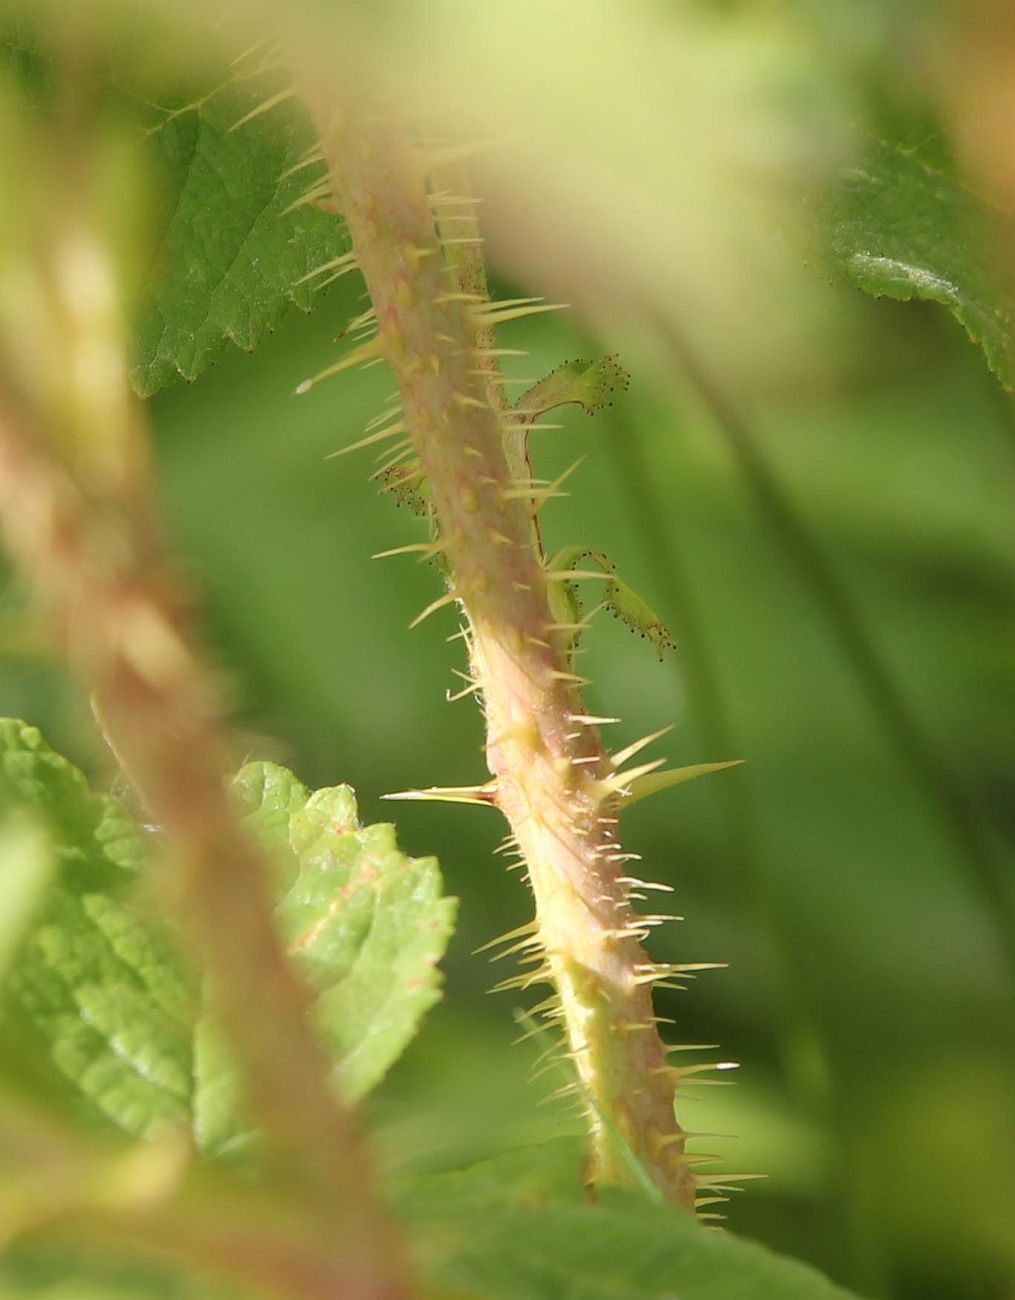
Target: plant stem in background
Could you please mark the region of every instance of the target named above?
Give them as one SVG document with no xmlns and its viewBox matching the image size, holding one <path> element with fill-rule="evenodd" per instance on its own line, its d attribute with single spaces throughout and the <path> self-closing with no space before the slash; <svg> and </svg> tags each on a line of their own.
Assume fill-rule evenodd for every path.
<svg viewBox="0 0 1015 1300">
<path fill-rule="evenodd" d="M 284 1293 L 309 1300 L 339 1295 L 362 1300 L 406 1300 L 410 1293 L 397 1243 L 372 1190 L 372 1178 L 354 1123 L 334 1096 L 327 1059 L 314 1036 L 308 1016 L 310 996 L 285 959 L 271 919 L 265 865 L 234 817 L 225 787 L 226 747 L 212 685 L 194 655 L 182 592 L 161 548 L 153 518 L 138 411 L 128 394 L 122 351 L 112 325 L 118 293 L 104 246 L 84 223 L 61 211 L 19 282 L 36 286 L 31 319 L 45 356 L 47 383 L 58 376 L 56 399 L 50 386 L 37 391 L 32 378 L 43 373 L 23 362 L 16 336 L 9 328 L 0 393 L 0 516 L 9 548 L 49 613 L 71 667 L 91 692 L 107 738 L 164 836 L 167 892 L 210 982 L 216 1009 L 244 1059 L 251 1105 L 265 1132 L 276 1175 L 331 1238 L 327 1255 Z"/>
<path fill-rule="evenodd" d="M 1007 867 L 960 781 L 926 733 L 869 634 L 862 613 L 766 461 L 748 425 L 729 398 L 721 392 L 669 319 L 660 314 L 655 322 L 673 357 L 704 401 L 757 500 L 761 512 L 825 616 L 890 742 L 948 831 L 959 856 L 986 905 L 1003 957 L 1015 971 L 1015 894 L 1009 882 Z"/>
</svg>

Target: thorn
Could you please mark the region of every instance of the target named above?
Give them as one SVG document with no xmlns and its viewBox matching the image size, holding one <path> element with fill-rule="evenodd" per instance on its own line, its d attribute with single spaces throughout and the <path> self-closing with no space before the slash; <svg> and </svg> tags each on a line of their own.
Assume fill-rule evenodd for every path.
<svg viewBox="0 0 1015 1300">
<path fill-rule="evenodd" d="M 265 45 L 271 41 L 272 37 L 267 34 L 259 38 L 230 61 L 230 66 L 235 67 L 244 62 Z"/>
<path fill-rule="evenodd" d="M 409 630 L 413 629 L 419 625 L 432 614 L 449 604 L 453 603 L 456 598 L 453 592 L 448 592 L 443 595 L 432 602 L 409 624 Z"/>
<path fill-rule="evenodd" d="M 412 444 L 410 439 L 405 439 L 389 451 L 386 458 L 370 476 L 371 481 L 380 479 L 396 468 L 413 460 Z"/>
<path fill-rule="evenodd" d="M 519 306 L 525 306 L 544 303 L 544 298 L 537 296 L 534 297 L 530 296 L 494 301 L 490 301 L 484 305 L 492 309 L 502 308 L 509 309 Z"/>
<path fill-rule="evenodd" d="M 373 306 L 371 306 L 355 317 L 349 320 L 335 341 L 337 341 L 346 335 L 354 332 L 364 326 L 375 324 L 377 319 L 376 310 Z"/>
<path fill-rule="evenodd" d="M 355 442 L 330 453 L 324 459 L 333 459 L 384 441 L 391 437 L 407 432 L 407 426 L 403 420 L 399 419 L 394 424 L 369 434 Z"/>
<path fill-rule="evenodd" d="M 386 423 L 403 418 L 404 414 L 402 404 L 398 404 L 380 412 L 369 420 L 364 428 L 364 432 L 373 432 Z"/>
<path fill-rule="evenodd" d="M 544 965 L 531 972 L 526 972 L 499 982 L 488 991 L 492 994 L 514 990 L 523 991 L 539 983 L 552 983 L 552 977 L 548 966 Z"/>
<path fill-rule="evenodd" d="M 618 883 L 625 884 L 633 887 L 646 889 L 669 893 L 675 892 L 674 887 L 668 884 L 660 882 L 649 882 L 630 877 L 618 877 Z"/>
<path fill-rule="evenodd" d="M 583 1091 L 583 1083 L 579 1080 L 575 1080 L 557 1089 L 537 1104 L 543 1105 L 572 1096 Z"/>
<path fill-rule="evenodd" d="M 452 401 L 461 409 L 468 409 L 472 408 L 477 409 L 486 410 L 490 409 L 487 403 L 467 394 L 455 390 L 452 393 Z"/>
<path fill-rule="evenodd" d="M 538 921 L 534 919 L 511 931 L 498 936 L 473 950 L 471 955 L 479 955 L 503 943 L 509 943 L 523 937 L 530 937 L 538 931 Z"/>
<path fill-rule="evenodd" d="M 294 391 L 296 395 L 303 395 L 322 380 L 371 359 L 382 359 L 382 354 L 379 339 L 375 338 L 356 347 L 340 360 L 331 366 L 299 384 Z"/>
<path fill-rule="evenodd" d="M 655 771 L 667 761 L 664 757 L 651 762 L 643 764 L 626 772 L 617 772 L 603 782 L 612 791 L 626 797 L 629 785 L 641 777 Z"/>
<path fill-rule="evenodd" d="M 662 1149 L 669 1146 L 687 1141 L 688 1134 L 682 1131 L 681 1132 L 660 1136 L 654 1140 L 653 1145 L 658 1149 Z"/>
<path fill-rule="evenodd" d="M 650 776 L 646 774 L 637 777 L 629 773 L 629 792 L 625 800 L 625 809 L 654 794 L 705 775 L 741 765 L 744 760 L 733 760 L 724 762 L 699 764 L 658 772 Z"/>
<path fill-rule="evenodd" d="M 731 1192 L 737 1192 L 744 1189 L 731 1185 L 734 1181 L 738 1182 L 752 1180 L 763 1179 L 770 1176 L 764 1173 L 727 1173 L 723 1172 L 713 1175 L 702 1175 L 697 1179 L 699 1186 L 712 1190 Z"/>
<path fill-rule="evenodd" d="M 719 969 L 728 969 L 728 963 L 719 963 L 704 962 L 700 963 L 660 963 L 652 965 L 652 969 L 667 974 L 684 974 Z M 735 1065 L 727 1065 L 722 1068 L 739 1068 Z"/>
<path fill-rule="evenodd" d="M 237 121 L 229 129 L 230 133 L 237 130 L 255 118 L 269 111 L 281 103 L 295 96 L 295 90 L 291 87 L 268 98 Z"/>
<path fill-rule="evenodd" d="M 701 1087 L 724 1086 L 733 1086 L 733 1080 L 726 1080 L 695 1078 L 691 1079 L 681 1080 L 681 1086 L 686 1088 Z M 658 987 L 666 987 L 668 986 L 662 985 Z"/>
<path fill-rule="evenodd" d="M 495 328 L 510 321 L 538 314 L 567 309 L 570 304 L 541 304 L 535 301 L 531 305 L 521 306 L 505 309 L 501 304 L 489 304 L 485 309 L 475 308 L 470 312 L 471 323 L 477 328 Z M 558 425 L 549 427 L 563 427 Z"/>
<path fill-rule="evenodd" d="M 533 954 L 524 959 L 530 961 L 542 959 L 542 939 L 536 935 L 519 941 L 491 957 L 491 962 L 498 961 L 521 952 L 527 952 Z"/>
<path fill-rule="evenodd" d="M 346 270 L 353 270 L 357 264 L 355 254 L 351 251 L 343 255 L 324 263 L 323 263 L 295 281 L 296 286 L 304 283 L 320 274 L 329 272 L 337 269 Z"/>
<path fill-rule="evenodd" d="M 725 1061 L 712 1063 L 697 1064 L 681 1067 L 666 1067 L 672 1071 L 673 1076 L 679 1079 L 689 1078 L 702 1073 L 713 1071 L 726 1071 L 739 1068 L 739 1063 Z"/>
<path fill-rule="evenodd" d="M 488 806 L 495 805 L 497 793 L 496 782 L 492 781 L 482 786 L 462 787 L 434 787 L 390 793 L 380 796 L 387 800 L 399 800 L 434 801 L 452 803 L 474 804 Z"/>
<path fill-rule="evenodd" d="M 454 693 L 448 688 L 445 693 L 445 701 L 450 704 L 460 701 L 468 696 L 480 692 L 482 688 L 480 683 L 470 681 L 468 685 Z"/>
<path fill-rule="evenodd" d="M 427 201 L 431 206 L 436 204 L 463 205 L 477 205 L 483 202 L 482 197 L 456 195 L 448 191 L 435 191 L 427 194 Z M 470 215 L 461 219 L 476 219 Z M 441 220 L 455 219 L 446 217 Z"/>
<path fill-rule="evenodd" d="M 315 149 L 299 161 L 283 171 L 278 178 L 280 182 L 284 181 L 311 166 L 324 164 L 325 160 L 323 152 L 319 149 Z"/>
<path fill-rule="evenodd" d="M 373 554 L 372 559 L 388 558 L 407 554 L 420 553 L 427 558 L 442 552 L 445 548 L 441 542 L 419 542 L 405 545 Z"/>
<path fill-rule="evenodd" d="M 645 736 L 610 756 L 615 769 L 619 769 L 626 762 L 640 751 L 665 735 L 674 728 L 671 724 Z"/>
<path fill-rule="evenodd" d="M 303 206 L 328 199 L 333 197 L 333 186 L 329 176 L 316 184 L 282 210 L 279 216 L 285 216 Z"/>
</svg>

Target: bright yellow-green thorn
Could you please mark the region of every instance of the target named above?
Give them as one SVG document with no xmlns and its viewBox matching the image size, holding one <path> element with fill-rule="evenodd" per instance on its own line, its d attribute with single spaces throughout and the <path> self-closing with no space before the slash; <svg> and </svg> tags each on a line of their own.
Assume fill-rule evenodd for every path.
<svg viewBox="0 0 1015 1300">
<path fill-rule="evenodd" d="M 230 132 L 237 130 L 259 116 L 269 111 L 278 105 L 294 97 L 296 93 L 294 89 L 290 87 L 270 97 L 259 104 L 242 117 L 229 128 Z"/>
<path fill-rule="evenodd" d="M 635 775 L 625 784 L 629 792 L 622 805 L 625 810 L 641 800 L 659 792 L 706 775 L 741 765 L 744 760 L 732 760 L 723 762 L 690 765 L 666 771 Z"/>
<path fill-rule="evenodd" d="M 484 806 L 496 806 L 497 786 L 495 781 L 491 781 L 481 786 L 453 787 L 434 787 L 390 793 L 382 796 L 384 799 L 395 800 L 437 801 L 446 803 L 473 804 Z M 493 940 L 493 944 L 499 943 L 502 939 L 511 936 L 502 936 L 501 939 Z"/>
</svg>

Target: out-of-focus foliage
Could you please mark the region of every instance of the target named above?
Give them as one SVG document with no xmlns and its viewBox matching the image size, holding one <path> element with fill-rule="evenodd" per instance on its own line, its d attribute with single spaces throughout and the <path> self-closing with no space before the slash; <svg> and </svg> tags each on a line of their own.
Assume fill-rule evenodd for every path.
<svg viewBox="0 0 1015 1300">
<path fill-rule="evenodd" d="M 271 94 L 262 76 L 257 84 L 213 90 L 189 104 L 175 105 L 150 128 L 148 151 L 159 186 L 159 209 L 162 219 L 151 285 L 141 308 L 132 380 L 141 396 L 153 394 L 177 376 L 196 380 L 228 340 L 244 350 L 253 350 L 281 318 L 288 302 L 310 310 L 318 281 L 306 277 L 344 250 L 343 224 L 337 215 L 299 201 L 313 183 L 313 171 L 299 165 L 313 138 L 304 117 L 288 104 L 244 122 Z"/>
<path fill-rule="evenodd" d="M 585 1204 L 577 1193 L 579 1168 L 574 1145 L 567 1145 L 573 1159 L 563 1162 L 569 1177 L 563 1176 L 544 1152 L 520 1151 L 479 1165 L 463 1173 L 431 1175 L 415 1187 L 409 1213 L 423 1242 L 439 1241 L 447 1253 L 435 1276 L 453 1294 L 480 1295 L 498 1300 L 555 1300 L 570 1293 L 592 1300 L 639 1300 L 648 1296 L 678 1294 L 686 1300 L 847 1300 L 849 1295 L 811 1269 L 733 1237 L 704 1234 L 687 1216 L 676 1215 L 665 1205 L 647 1202 L 636 1194 L 607 1193 L 598 1205 Z"/>
<path fill-rule="evenodd" d="M 58 875 L 23 937 L 4 993 L 3 1072 L 8 1080 L 49 1094 L 92 1119 L 102 1118 L 128 1134 L 146 1138 L 180 1125 L 192 1126 L 196 1144 L 213 1155 L 250 1143 L 238 1073 L 220 1036 L 201 1011 L 199 993 L 177 954 L 175 940 L 129 895 L 151 860 L 150 838 L 116 799 L 90 793 L 81 773 L 47 746 L 36 729 L 9 719 L 0 722 L 0 771 L 10 806 L 35 813 L 47 835 L 45 861 L 58 863 Z M 437 964 L 453 924 L 453 903 L 442 896 L 435 859 L 409 859 L 398 851 L 391 825 L 362 826 L 348 786 L 309 793 L 287 770 L 270 764 L 249 764 L 236 777 L 237 798 L 248 825 L 264 841 L 278 874 L 276 920 L 290 958 L 317 994 L 313 1011 L 344 1095 L 356 1100 L 379 1081 L 439 994 Z"/>
<path fill-rule="evenodd" d="M 533 354 L 508 366 L 519 381 L 546 373 L 567 356 L 620 352 L 633 391 L 590 424 L 562 412 L 563 432 L 534 437 L 535 472 L 551 480 L 583 450 L 589 458 L 541 518 L 551 548 L 576 538 L 610 555 L 676 635 L 675 659 L 657 666 L 617 623 L 596 620 L 578 669 L 594 680 L 592 707 L 621 717 L 624 741 L 676 720 L 666 749 L 678 764 L 745 757 L 744 768 L 664 794 L 629 812 L 625 832 L 651 876 L 673 884 L 686 923 L 653 936 L 656 958 L 730 963 L 661 1003 L 675 1040 L 717 1042 L 743 1064 L 736 1088 L 684 1091 L 681 1116 L 694 1130 L 737 1134 L 719 1147 L 727 1165 L 768 1173 L 731 1207 L 731 1228 L 816 1264 L 839 1283 L 890 1300 L 1009 1300 L 1015 1286 L 1015 1167 L 1009 1110 L 1015 1070 L 1004 916 L 991 906 L 946 815 L 894 749 L 792 556 L 770 529 L 700 394 L 657 342 L 647 309 L 689 333 L 721 389 L 753 393 L 745 418 L 765 460 L 860 613 L 864 632 L 1000 861 L 1005 888 L 1012 882 L 1015 698 L 1015 418 L 979 355 L 925 302 L 874 302 L 801 268 L 834 252 L 901 261 L 1006 363 L 1006 307 L 972 214 L 983 176 L 930 177 L 893 127 L 909 107 L 946 138 L 955 105 L 978 99 L 947 54 L 963 44 L 963 12 L 877 0 L 845 8 L 803 0 L 781 4 L 534 6 L 374 5 L 345 30 L 348 7 L 330 4 L 316 38 L 322 60 L 345 48 L 410 89 L 474 103 L 477 135 L 508 134 L 507 149 L 479 160 L 493 260 L 524 295 L 549 292 L 580 305 L 600 337 L 590 344 L 572 320 L 508 326 L 502 342 Z M 421 525 L 364 486 L 370 460 L 323 463 L 326 454 L 357 437 L 391 388 L 377 370 L 345 376 L 293 402 L 293 385 L 335 360 L 334 334 L 363 307 L 347 280 L 307 320 L 291 314 L 254 359 L 228 353 L 199 386 L 161 392 L 149 404 L 171 532 L 206 599 L 209 635 L 251 755 L 281 758 L 319 784 L 354 781 L 370 822 L 384 791 L 484 779 L 479 719 L 469 700 L 447 706 L 460 658 L 450 614 L 407 632 L 409 618 L 439 591 L 432 569 L 365 557 L 418 537 Z M 398 833 L 411 852 L 436 852 L 461 906 L 461 929 L 449 952 L 447 998 L 365 1110 L 377 1145 L 399 1181 L 577 1130 L 571 1114 L 541 1102 L 562 1080 L 528 1077 L 542 1045 L 512 1046 L 511 1001 L 484 995 L 497 976 L 472 949 L 528 919 L 530 898 L 491 854 L 503 830 L 485 811 L 400 805 Z M 104 756 L 57 668 L 12 652 L 0 697 L 4 711 L 29 716 L 94 772 Z M 797 247 L 786 233 L 787 193 L 815 214 L 830 191 L 840 218 Z M 864 180 L 864 137 L 852 120 L 884 142 Z M 909 293 L 894 275 L 863 287 Z"/>
<path fill-rule="evenodd" d="M 0 1300 L 243 1300 L 237 1291 L 211 1278 L 177 1275 L 160 1268 L 142 1267 L 113 1260 L 95 1258 L 54 1248 L 16 1251 L 0 1264 Z"/>
<path fill-rule="evenodd" d="M 989 206 L 968 189 L 934 140 L 909 147 L 874 139 L 837 185 L 822 219 L 829 223 L 827 265 L 871 294 L 903 300 L 918 298 L 942 304 L 952 312 L 974 342 L 982 346 L 990 368 L 1007 389 L 1015 388 L 1015 318 L 997 263 L 991 264 L 987 245 Z"/>
<path fill-rule="evenodd" d="M 310 311 L 322 279 L 310 274 L 348 247 L 340 215 L 301 201 L 321 167 L 304 159 L 314 142 L 306 116 L 286 92 L 277 57 L 261 47 L 240 56 L 233 67 L 216 68 L 217 82 L 192 76 L 185 85 L 146 87 L 130 64 L 130 50 L 119 49 L 94 72 L 93 94 L 101 98 L 110 114 L 130 125 L 134 171 L 143 177 L 149 191 L 150 225 L 145 232 L 145 272 L 137 306 L 131 380 L 139 395 L 148 397 L 179 377 L 193 382 L 211 365 L 226 340 L 249 352 L 277 325 L 289 303 Z M 55 113 L 60 96 L 51 65 L 59 38 L 42 39 L 30 23 L 0 25 L 0 61 L 6 86 L 37 111 Z"/>
<path fill-rule="evenodd" d="M 24 937 L 5 990 L 3 1024 L 5 1073 L 71 1099 L 134 1134 L 145 1134 L 178 1120 L 188 1105 L 192 1074 L 188 1019 L 193 1015 L 193 993 L 161 930 L 133 914 L 120 897 L 148 858 L 143 833 L 113 798 L 91 794 L 81 773 L 47 746 L 36 729 L 6 718 L 0 731 L 4 778 L 15 800 L 44 821 L 59 872 L 38 915 Z"/>
</svg>

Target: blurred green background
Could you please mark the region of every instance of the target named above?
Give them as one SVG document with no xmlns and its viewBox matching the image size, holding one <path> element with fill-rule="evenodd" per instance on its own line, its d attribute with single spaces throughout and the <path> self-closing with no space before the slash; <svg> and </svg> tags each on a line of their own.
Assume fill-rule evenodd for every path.
<svg viewBox="0 0 1015 1300">
<path fill-rule="evenodd" d="M 538 378 L 563 359 L 619 351 L 634 383 L 614 407 L 589 420 L 569 407 L 533 447 L 537 474 L 550 478 L 584 452 L 587 460 L 543 518 L 550 546 L 576 541 L 607 552 L 674 631 L 679 650 L 666 662 L 605 614 L 596 618 L 583 660 L 592 711 L 618 716 L 617 745 L 671 722 L 675 730 L 654 748 L 678 764 L 743 757 L 745 766 L 659 796 L 628 814 L 624 833 L 651 877 L 672 884 L 684 924 L 664 928 L 651 943 L 657 959 L 728 962 L 683 992 L 658 995 L 674 1041 L 715 1044 L 742 1065 L 735 1087 L 688 1087 L 680 1114 L 687 1128 L 736 1137 L 696 1141 L 735 1170 L 764 1172 L 729 1207 L 732 1229 L 809 1260 L 865 1295 L 903 1300 L 1015 1300 L 1015 1163 L 1012 932 L 992 890 L 1012 890 L 1015 820 L 1015 412 L 959 329 L 934 307 L 870 302 L 850 288 L 822 286 L 822 363 L 739 398 L 747 435 L 808 536 L 786 538 L 702 394 L 630 331 L 590 340 L 566 314 L 510 326 L 503 342 L 530 352 L 510 373 Z M 379 1152 L 391 1169 L 447 1167 L 576 1128 L 567 1111 L 542 1102 L 560 1080 L 532 1074 L 540 1043 L 514 1047 L 516 1000 L 486 992 L 501 974 L 475 948 L 529 918 L 529 892 L 492 854 L 504 829 L 487 810 L 381 802 L 384 792 L 484 780 L 481 721 L 473 700 L 447 704 L 464 666 L 453 613 L 445 610 L 410 633 L 407 623 L 439 592 L 438 574 L 405 558 L 371 562 L 371 553 L 417 539 L 423 525 L 369 485 L 370 455 L 324 459 L 358 435 L 392 386 L 379 369 L 343 376 L 296 401 L 292 388 L 335 358 L 334 336 L 362 304 L 347 279 L 308 318 L 293 312 L 253 358 L 229 348 L 199 384 L 172 387 L 148 402 L 169 531 L 205 606 L 206 636 L 242 737 L 236 757 L 276 757 L 310 784 L 353 783 L 365 820 L 397 820 L 401 842 L 412 854 L 436 853 L 461 911 L 446 967 L 446 998 L 367 1109 Z M 57 671 L 12 647 L 0 693 L 0 712 L 27 717 L 90 772 L 114 779 L 83 706 Z M 829 8 L 823 27 L 873 119 L 894 113 L 889 40 L 905 7 L 866 5 L 863 31 Z M 813 576 L 818 553 L 849 605 L 850 634 L 873 654 L 900 717 L 888 726 Z M 916 765 L 899 744 L 899 726 L 919 749 Z"/>
<path fill-rule="evenodd" d="M 692 1129 L 737 1135 L 715 1146 L 730 1168 L 768 1173 L 735 1199 L 730 1226 L 816 1263 L 867 1294 L 923 1299 L 1015 1296 L 1015 1165 L 1012 1134 L 1011 978 L 994 916 L 941 810 L 898 757 L 793 558 L 774 534 L 710 417 L 695 398 L 625 354 L 635 382 L 617 407 L 590 420 L 571 413 L 536 446 L 537 470 L 547 475 L 587 451 L 569 498 L 545 515 L 549 538 L 604 548 L 678 633 L 692 619 L 722 699 L 734 752 L 715 752 L 681 652 L 659 664 L 646 644 L 603 614 L 592 627 L 585 664 L 593 708 L 623 716 L 617 743 L 672 721 L 676 730 L 656 747 L 677 763 L 743 757 L 745 766 L 655 798 L 628 815 L 627 837 L 653 877 L 673 884 L 684 922 L 656 935 L 657 958 L 729 962 L 682 994 L 659 995 L 676 1040 L 714 1042 L 743 1065 L 735 1088 L 688 1089 L 681 1118 Z M 473 702 L 445 703 L 462 658 L 450 612 L 407 632 L 408 621 L 437 592 L 437 574 L 408 560 L 370 561 L 370 553 L 414 539 L 421 525 L 367 486 L 368 458 L 323 459 L 357 433 L 388 389 L 377 369 L 292 399 L 293 385 L 333 354 L 332 337 L 356 302 L 352 289 L 307 319 L 294 314 L 255 358 L 230 351 L 199 385 L 171 389 L 150 402 L 167 515 L 190 575 L 204 595 L 209 636 L 250 755 L 280 757 L 310 783 L 353 782 L 366 819 L 393 819 L 409 852 L 438 854 L 462 916 L 447 963 L 447 998 L 370 1107 L 382 1149 L 394 1164 L 440 1168 L 575 1128 L 568 1116 L 538 1104 L 558 1080 L 529 1080 L 535 1049 L 513 1047 L 512 996 L 485 994 L 498 975 L 473 948 L 528 917 L 529 893 L 491 854 L 503 831 L 494 812 L 379 801 L 385 791 L 483 778 L 480 718 Z M 1010 840 L 1015 722 L 1012 654 L 1015 427 L 976 354 L 933 309 L 862 303 L 843 288 L 843 361 L 835 383 L 818 391 L 789 394 L 749 412 L 754 435 L 859 609 L 906 702 L 997 841 Z M 106 767 L 86 718 L 56 675 L 25 662 L 8 670 L 1 708 L 30 718 L 88 768 Z M 559 320 L 513 331 L 534 376 L 589 347 Z"/>
</svg>

